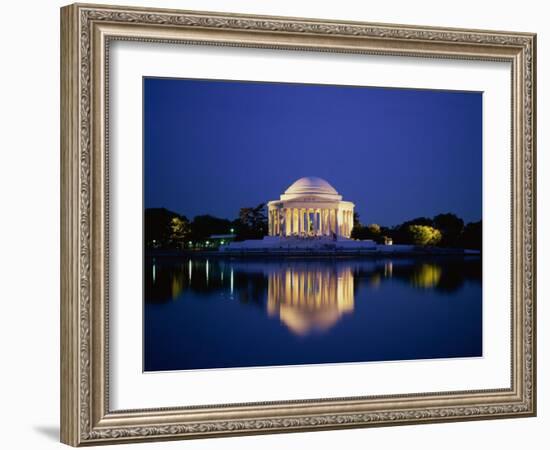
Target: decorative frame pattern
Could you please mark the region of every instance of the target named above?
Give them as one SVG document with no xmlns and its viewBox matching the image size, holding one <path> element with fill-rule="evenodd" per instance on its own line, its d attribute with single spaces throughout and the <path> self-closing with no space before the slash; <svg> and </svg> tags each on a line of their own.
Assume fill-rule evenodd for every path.
<svg viewBox="0 0 550 450">
<path fill-rule="evenodd" d="M 536 242 L 535 139 L 536 35 L 532 34 L 333 21 L 74 4 L 61 9 L 61 329 L 61 441 L 74 446 L 135 441 L 314 430 L 351 427 L 529 416 L 536 415 L 536 335 L 535 280 Z M 110 411 L 108 394 L 108 170 L 108 72 L 109 44 L 113 39 L 264 48 L 503 61 L 512 63 L 512 386 L 506 389 L 296 401 L 132 411 Z"/>
</svg>

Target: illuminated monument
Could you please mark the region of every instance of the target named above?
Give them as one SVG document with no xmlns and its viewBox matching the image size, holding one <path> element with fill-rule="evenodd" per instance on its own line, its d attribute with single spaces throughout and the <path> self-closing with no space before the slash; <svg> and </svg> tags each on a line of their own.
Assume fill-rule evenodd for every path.
<svg viewBox="0 0 550 450">
<path fill-rule="evenodd" d="M 269 236 L 294 236 L 298 237 L 315 236 L 328 236 L 350 238 L 353 225 L 354 203 L 347 201 L 343 201 L 341 195 L 326 181 L 317 177 L 303 177 L 295 182 L 280 196 L 280 200 L 269 201 L 268 206 Z"/>
<path fill-rule="evenodd" d="M 341 195 L 326 181 L 317 177 L 303 177 L 294 182 L 277 200 L 269 201 L 267 205 L 268 221 L 268 235 L 260 240 L 249 240 L 241 242 L 233 242 L 221 248 L 221 251 L 231 253 L 289 253 L 312 252 L 319 253 L 326 252 L 330 253 L 350 251 L 357 252 L 372 252 L 378 249 L 376 243 L 371 240 L 358 241 L 351 238 L 354 219 L 354 203 L 343 200 Z"/>
</svg>

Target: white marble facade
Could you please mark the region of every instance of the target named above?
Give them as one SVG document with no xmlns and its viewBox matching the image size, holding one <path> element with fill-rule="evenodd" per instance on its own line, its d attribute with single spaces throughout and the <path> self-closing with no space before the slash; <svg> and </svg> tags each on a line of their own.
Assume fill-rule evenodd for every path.
<svg viewBox="0 0 550 450">
<path fill-rule="evenodd" d="M 354 203 L 347 201 L 343 201 L 341 195 L 326 181 L 317 177 L 304 177 L 295 182 L 280 196 L 280 200 L 270 201 L 268 204 L 269 236 L 294 236 L 298 237 L 321 236 L 328 236 L 350 238 L 353 227 L 353 221 Z"/>
</svg>

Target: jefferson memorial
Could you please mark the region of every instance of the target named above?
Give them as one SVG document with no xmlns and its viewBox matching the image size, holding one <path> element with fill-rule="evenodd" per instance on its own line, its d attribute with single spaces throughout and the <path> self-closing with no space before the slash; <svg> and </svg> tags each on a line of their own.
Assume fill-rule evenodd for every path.
<svg viewBox="0 0 550 450">
<path fill-rule="evenodd" d="M 349 238 L 353 227 L 353 214 L 355 205 L 351 202 L 342 200 L 342 196 L 325 180 L 317 177 L 303 177 L 294 182 L 280 197 L 280 199 L 268 202 L 268 212 L 269 236 L 303 237 L 314 236 L 325 236 Z"/>
<path fill-rule="evenodd" d="M 240 242 L 233 242 L 220 248 L 221 251 L 231 253 L 243 253 L 296 254 L 316 252 L 321 253 L 327 252 L 364 251 L 370 252 L 378 250 L 375 242 L 371 240 L 358 241 L 351 238 L 354 215 L 354 203 L 343 200 L 341 195 L 326 181 L 317 177 L 303 177 L 294 182 L 277 200 L 269 201 L 267 205 L 268 219 L 268 235 L 258 240 L 248 240 Z"/>
</svg>

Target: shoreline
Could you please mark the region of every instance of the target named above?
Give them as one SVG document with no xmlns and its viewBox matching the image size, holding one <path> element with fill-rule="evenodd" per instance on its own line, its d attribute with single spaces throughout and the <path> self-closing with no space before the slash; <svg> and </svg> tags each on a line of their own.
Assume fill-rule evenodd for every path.
<svg viewBox="0 0 550 450">
<path fill-rule="evenodd" d="M 341 259 L 344 258 L 366 258 L 393 257 L 397 258 L 404 257 L 480 257 L 483 255 L 480 251 L 460 249 L 426 249 L 423 248 L 405 251 L 389 251 L 377 249 L 373 250 L 354 250 L 348 249 L 328 250 L 308 249 L 310 250 L 282 249 L 233 250 L 229 251 L 213 250 L 147 250 L 143 253 L 145 258 L 166 257 L 204 257 L 227 258 L 252 258 L 256 257 L 265 258 L 306 258 L 310 259 L 319 258 Z"/>
</svg>

